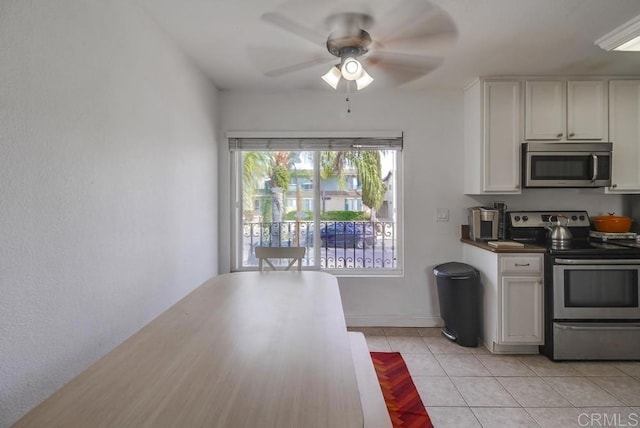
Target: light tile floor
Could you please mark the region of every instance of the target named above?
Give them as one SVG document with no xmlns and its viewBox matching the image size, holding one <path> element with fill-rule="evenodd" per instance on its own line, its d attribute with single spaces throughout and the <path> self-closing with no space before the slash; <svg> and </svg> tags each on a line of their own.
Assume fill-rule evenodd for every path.
<svg viewBox="0 0 640 428">
<path fill-rule="evenodd" d="M 436 428 L 462 428 L 481 427 L 490 428 L 541 427 L 565 428 L 578 427 L 640 427 L 640 362 L 554 362 L 541 355 L 512 356 L 492 355 L 484 348 L 465 348 L 450 342 L 441 335 L 439 328 L 349 328 L 350 331 L 364 332 L 370 351 L 397 351 L 401 353 L 430 416 Z"/>
</svg>

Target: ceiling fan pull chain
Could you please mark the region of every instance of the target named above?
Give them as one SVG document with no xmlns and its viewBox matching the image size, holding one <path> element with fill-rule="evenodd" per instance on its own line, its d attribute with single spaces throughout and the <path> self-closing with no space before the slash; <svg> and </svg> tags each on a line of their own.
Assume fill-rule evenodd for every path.
<svg viewBox="0 0 640 428">
<path fill-rule="evenodd" d="M 345 101 L 346 101 L 347 107 L 347 113 L 351 113 L 350 104 L 350 99 L 347 97 Z"/>
</svg>

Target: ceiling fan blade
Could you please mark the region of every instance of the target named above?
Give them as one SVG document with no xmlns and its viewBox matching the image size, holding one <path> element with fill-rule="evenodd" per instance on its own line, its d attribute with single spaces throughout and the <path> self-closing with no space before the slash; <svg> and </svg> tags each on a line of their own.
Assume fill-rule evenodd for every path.
<svg viewBox="0 0 640 428">
<path fill-rule="evenodd" d="M 326 48 L 326 35 L 318 33 L 317 31 L 299 24 L 281 13 L 273 12 L 262 14 L 261 19 L 286 31 L 294 34 L 310 42 L 323 47 Z"/>
<path fill-rule="evenodd" d="M 253 45 L 246 48 L 249 58 L 256 68 L 266 76 L 275 77 L 285 74 L 305 69 L 320 64 L 338 60 L 327 52 L 323 53 L 311 54 L 305 51 L 301 50 L 278 48 L 263 46 L 257 46 Z"/>
<path fill-rule="evenodd" d="M 317 65 L 327 63 L 333 59 L 321 58 L 316 58 L 296 64 L 294 64 L 276 69 L 270 70 L 264 73 L 267 77 L 278 77 L 290 73 L 295 72 L 309 68 Z"/>
<path fill-rule="evenodd" d="M 453 46 L 458 38 L 458 30 L 454 23 L 450 20 L 442 19 L 440 15 L 434 14 L 424 20 L 420 20 L 417 25 L 401 29 L 386 39 L 378 40 L 386 47 L 410 47 L 423 50 L 425 49 L 443 51 Z"/>
<path fill-rule="evenodd" d="M 382 65 L 371 69 L 370 75 L 374 78 L 375 87 L 394 87 L 402 85 L 426 76 L 428 72 L 416 70 L 398 69 Z"/>
<path fill-rule="evenodd" d="M 382 48 L 397 51 L 420 52 L 428 52 L 429 54 L 444 55 L 457 41 L 458 37 L 456 32 L 429 33 L 425 32 L 417 34 L 406 34 L 388 41 L 377 44 Z"/>
<path fill-rule="evenodd" d="M 375 41 L 385 46 L 397 46 L 401 44 L 421 48 L 430 47 L 443 48 L 450 47 L 457 39 L 457 27 L 449 15 L 443 10 L 425 0 L 405 0 L 388 14 L 379 19 L 371 31 L 375 36 Z"/>
<path fill-rule="evenodd" d="M 442 65 L 443 59 L 439 57 L 420 56 L 387 52 L 377 52 L 369 56 L 365 59 L 367 69 L 371 68 L 370 74 L 377 80 L 386 81 L 390 84 L 397 85 L 404 84 L 422 77 L 433 71 Z"/>
<path fill-rule="evenodd" d="M 437 7 L 426 0 L 403 0 L 386 14 L 378 17 L 370 32 L 376 35 L 377 39 L 386 40 L 392 38 L 393 34 L 404 28 L 412 25 L 412 23 L 434 12 Z"/>
<path fill-rule="evenodd" d="M 392 52 L 376 51 L 367 56 L 366 62 L 375 66 L 398 68 L 403 69 L 429 72 L 439 67 L 443 64 L 443 58 L 432 56 L 423 56 Z"/>
</svg>

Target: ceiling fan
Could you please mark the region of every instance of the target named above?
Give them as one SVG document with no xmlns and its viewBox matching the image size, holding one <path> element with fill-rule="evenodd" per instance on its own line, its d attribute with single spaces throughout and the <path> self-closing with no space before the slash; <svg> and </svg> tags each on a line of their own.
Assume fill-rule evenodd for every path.
<svg viewBox="0 0 640 428">
<path fill-rule="evenodd" d="M 345 0 L 321 1 L 306 1 L 294 0 L 286 3 L 273 12 L 265 13 L 261 19 L 327 50 L 305 52 L 307 58 L 292 64 L 264 70 L 265 75 L 274 77 L 300 71 L 323 63 L 339 60 L 321 78 L 336 90 L 339 86 L 361 90 L 379 78 L 388 80 L 390 84 L 402 84 L 422 77 L 440 66 L 443 62 L 441 55 L 457 38 L 457 28 L 447 13 L 427 0 L 404 0 L 397 2 L 387 0 L 349 1 Z M 272 62 L 275 51 L 268 48 L 252 50 L 254 56 L 270 56 Z M 425 51 L 437 55 L 424 55 Z"/>
</svg>

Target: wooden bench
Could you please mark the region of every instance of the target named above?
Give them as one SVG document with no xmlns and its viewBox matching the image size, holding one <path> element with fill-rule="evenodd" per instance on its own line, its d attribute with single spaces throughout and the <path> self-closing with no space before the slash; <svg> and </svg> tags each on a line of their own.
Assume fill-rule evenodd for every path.
<svg viewBox="0 0 640 428">
<path fill-rule="evenodd" d="M 348 334 L 351 347 L 362 408 L 365 428 L 391 428 L 392 424 L 374 367 L 364 334 L 357 332 L 349 332 Z"/>
</svg>

